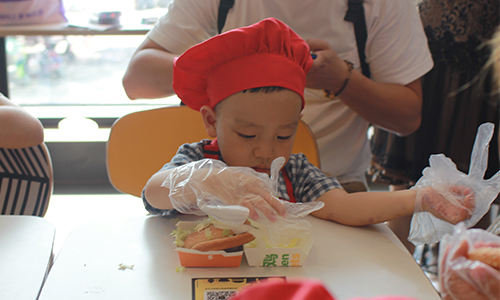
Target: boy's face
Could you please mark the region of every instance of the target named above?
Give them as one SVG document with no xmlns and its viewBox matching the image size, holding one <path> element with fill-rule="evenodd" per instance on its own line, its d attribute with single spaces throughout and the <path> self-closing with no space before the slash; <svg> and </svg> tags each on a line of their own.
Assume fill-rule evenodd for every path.
<svg viewBox="0 0 500 300">
<path fill-rule="evenodd" d="M 223 158 L 228 166 L 243 166 L 250 167 L 259 172 L 270 174 L 270 167 L 273 160 L 281 155 L 288 161 L 291 153 L 301 112 L 302 101 L 300 96 L 294 92 L 286 90 L 268 92 L 240 92 L 232 95 L 219 103 L 217 107 L 214 127 L 218 140 L 219 147 Z"/>
</svg>

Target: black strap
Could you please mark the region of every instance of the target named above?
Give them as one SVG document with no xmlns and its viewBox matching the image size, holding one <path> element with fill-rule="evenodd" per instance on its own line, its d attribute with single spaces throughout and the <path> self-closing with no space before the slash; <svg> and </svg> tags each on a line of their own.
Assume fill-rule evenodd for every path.
<svg viewBox="0 0 500 300">
<path fill-rule="evenodd" d="M 367 38 L 367 34 L 366 23 L 363 4 L 363 0 L 348 0 L 348 10 L 344 18 L 344 20 L 352 22 L 354 26 L 359 57 L 362 69 L 362 73 L 367 77 L 371 76 L 370 68 L 366 61 L 366 56 L 365 51 Z M 219 6 L 217 25 L 219 34 L 221 33 L 226 21 L 227 15 L 229 11 L 234 5 L 235 0 L 221 0 Z"/>
<path fill-rule="evenodd" d="M 218 18 L 217 22 L 218 30 L 219 35 L 221 33 L 226 21 L 227 15 L 229 11 L 233 6 L 235 1 L 233 0 L 221 0 L 220 3 L 218 13 Z"/>
<path fill-rule="evenodd" d="M 221 33 L 226 21 L 227 15 L 229 11 L 233 6 L 235 1 L 233 0 L 221 0 L 219 4 L 218 15 L 218 16 L 217 22 L 218 30 L 219 35 Z M 181 100 L 180 104 L 181 106 L 185 105 Z"/>
<path fill-rule="evenodd" d="M 355 32 L 358 51 L 360 61 L 362 69 L 362 73 L 369 78 L 371 74 L 369 66 L 366 61 L 365 48 L 366 48 L 367 34 L 366 23 L 363 4 L 363 0 L 348 0 L 348 10 L 345 16 L 344 20 L 348 21 L 353 23 Z"/>
</svg>

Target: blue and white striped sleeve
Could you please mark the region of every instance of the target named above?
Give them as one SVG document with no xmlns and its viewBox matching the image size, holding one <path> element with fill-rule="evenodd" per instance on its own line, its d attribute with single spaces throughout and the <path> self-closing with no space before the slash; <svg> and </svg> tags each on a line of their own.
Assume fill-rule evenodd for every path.
<svg viewBox="0 0 500 300">
<path fill-rule="evenodd" d="M 291 181 L 294 188 L 294 195 L 298 203 L 299 202 L 311 202 L 316 200 L 325 193 L 333 189 L 342 188 L 336 178 L 327 176 L 319 169 L 308 161 L 306 157 L 302 154 L 292 154 L 289 161 L 285 167 L 288 172 Z"/>
</svg>

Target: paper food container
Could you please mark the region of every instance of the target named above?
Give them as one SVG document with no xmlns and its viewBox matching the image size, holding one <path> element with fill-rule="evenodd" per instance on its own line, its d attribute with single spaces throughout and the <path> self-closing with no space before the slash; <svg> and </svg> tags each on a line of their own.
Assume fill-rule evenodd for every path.
<svg viewBox="0 0 500 300">
<path fill-rule="evenodd" d="M 257 267 L 260 266 L 269 267 L 273 266 L 278 267 L 286 267 L 303 266 L 305 262 L 313 243 L 312 235 L 308 235 L 307 237 L 294 239 L 289 243 L 278 245 L 270 246 L 269 243 L 265 243 L 262 239 L 256 241 L 245 245 L 244 253 L 249 265 Z M 261 245 L 259 244 L 268 244 L 266 245 Z"/>
<path fill-rule="evenodd" d="M 243 254 L 243 249 L 240 251 L 231 252 L 221 251 L 201 251 L 178 247 L 176 249 L 180 260 L 181 266 L 188 267 L 238 267 L 240 266 Z M 183 221 L 179 221 L 176 225 L 178 229 L 187 230 L 193 228 L 199 222 Z"/>
<path fill-rule="evenodd" d="M 188 267 L 239 267 L 243 256 L 243 251 L 233 252 L 228 253 L 224 251 L 211 251 L 203 252 L 201 251 L 183 248 L 177 248 L 175 249 L 178 253 L 181 264 L 181 266 Z"/>
</svg>

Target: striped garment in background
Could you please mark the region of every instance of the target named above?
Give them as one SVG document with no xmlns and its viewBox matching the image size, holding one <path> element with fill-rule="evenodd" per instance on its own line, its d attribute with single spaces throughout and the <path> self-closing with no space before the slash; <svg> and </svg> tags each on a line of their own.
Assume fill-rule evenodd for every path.
<svg viewBox="0 0 500 300">
<path fill-rule="evenodd" d="M 49 154 L 45 144 L 32 147 L 19 149 L 12 149 L 0 148 L 0 211 L 2 215 L 30 215 L 43 217 L 47 209 L 53 187 L 52 180 L 52 166 Z"/>
</svg>

